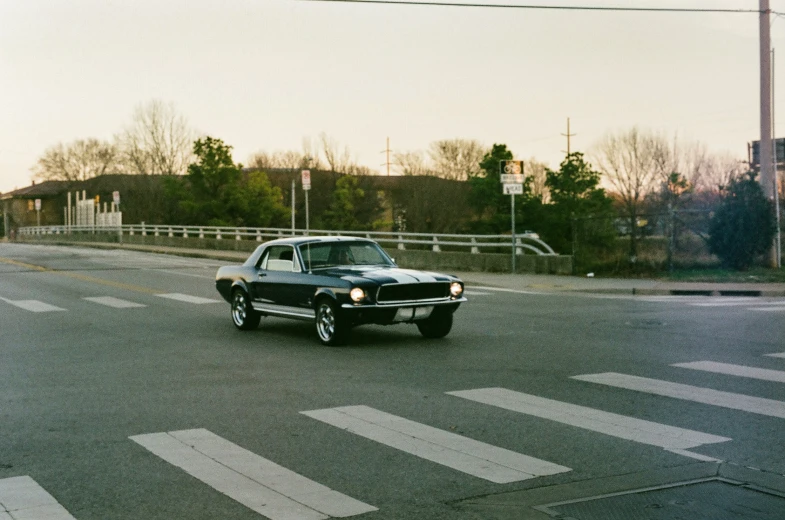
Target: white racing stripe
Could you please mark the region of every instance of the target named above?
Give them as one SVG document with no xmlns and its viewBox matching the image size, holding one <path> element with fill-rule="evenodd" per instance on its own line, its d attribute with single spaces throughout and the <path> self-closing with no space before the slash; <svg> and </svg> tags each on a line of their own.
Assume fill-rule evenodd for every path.
<svg viewBox="0 0 785 520">
<path fill-rule="evenodd" d="M 73 516 L 64 508 L 44 489 L 28 476 L 0 479 L 0 519 L 17 520 L 75 520 Z"/>
<path fill-rule="evenodd" d="M 502 388 L 486 388 L 473 390 L 449 392 L 447 394 L 521 413 L 531 415 L 628 440 L 660 447 L 670 451 L 679 451 L 682 455 L 693 456 L 686 449 L 693 448 L 706 444 L 724 442 L 732 439 L 639 419 L 517 392 Z"/>
<path fill-rule="evenodd" d="M 11 300 L 3 298 L 0 298 L 0 300 L 22 309 L 32 312 L 41 313 L 39 312 L 67 311 L 65 309 L 36 300 Z"/>
<path fill-rule="evenodd" d="M 570 377 L 573 379 L 616 387 L 706 404 L 779 418 L 785 418 L 785 402 L 699 387 L 623 374 L 609 372 L 610 373 L 580 375 Z"/>
<path fill-rule="evenodd" d="M 170 293 L 166 294 L 155 294 L 160 297 L 188 303 L 196 304 L 200 304 L 221 303 L 220 300 L 206 298 L 194 296 L 178 293 Z"/>
<path fill-rule="evenodd" d="M 722 363 L 709 361 L 699 361 L 696 362 L 672 364 L 671 366 L 690 369 L 710 372 L 769 381 L 785 383 L 785 372 L 760 368 Z"/>
<path fill-rule="evenodd" d="M 145 305 L 116 298 L 107 296 L 105 297 L 86 297 L 82 299 L 95 303 L 111 307 L 120 309 L 125 308 L 141 308 L 146 307 Z"/>
<path fill-rule="evenodd" d="M 365 406 L 348 406 L 337 408 L 300 412 L 305 415 L 353 433 L 422 458 L 495 483 L 508 483 L 570 471 L 569 468 L 477 441 L 449 432 L 418 423 Z"/>
<path fill-rule="evenodd" d="M 377 508 L 356 500 L 308 479 L 269 460 L 263 458 L 220 437 L 205 429 L 189 430 L 139 435 L 129 438 L 161 458 L 258 513 L 273 520 L 321 520 L 331 517 L 347 517 L 377 510 Z"/>
</svg>

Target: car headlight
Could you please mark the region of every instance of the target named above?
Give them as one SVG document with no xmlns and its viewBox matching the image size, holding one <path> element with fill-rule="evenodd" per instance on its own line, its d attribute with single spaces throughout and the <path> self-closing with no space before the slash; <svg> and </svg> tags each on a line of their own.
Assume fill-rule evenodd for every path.
<svg viewBox="0 0 785 520">
<path fill-rule="evenodd" d="M 355 303 L 359 303 L 361 301 L 365 298 L 365 291 L 358 287 L 354 287 L 350 292 L 350 297 Z"/>
<path fill-rule="evenodd" d="M 458 297 L 463 293 L 463 286 L 458 282 L 452 282 L 450 286 L 450 292 L 452 296 L 457 298 Z"/>
</svg>

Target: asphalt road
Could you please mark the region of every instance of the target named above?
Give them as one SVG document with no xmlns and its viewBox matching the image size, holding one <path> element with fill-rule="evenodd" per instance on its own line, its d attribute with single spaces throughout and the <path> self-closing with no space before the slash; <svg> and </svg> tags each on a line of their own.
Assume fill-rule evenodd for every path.
<svg viewBox="0 0 785 520">
<path fill-rule="evenodd" d="M 718 475 L 785 493 L 785 298 L 655 297 L 467 289 L 468 302 L 458 310 L 452 333 L 443 340 L 424 340 L 413 325 L 355 328 L 349 347 L 322 347 L 308 323 L 266 318 L 257 331 L 241 332 L 232 326 L 228 307 L 213 288 L 218 261 L 130 252 L 0 243 L 0 520 L 10 519 L 7 488 L 27 476 L 75 519 L 258 519 L 264 517 L 231 496 L 241 485 L 203 482 L 221 478 L 230 463 L 215 455 L 216 467 L 196 461 L 191 471 L 165 460 L 138 441 L 168 432 L 204 430 L 245 451 L 243 458 L 261 457 L 368 507 L 357 519 L 429 519 L 550 518 L 533 506 Z M 300 413 L 359 405 L 403 419 L 398 421 L 432 436 L 425 447 L 406 433 L 394 448 L 386 440 Z M 440 461 L 446 451 L 468 452 L 480 441 L 485 458 L 504 466 L 521 454 L 561 467 L 560 472 L 499 482 L 453 466 Z M 524 396 L 526 413 L 477 400 L 496 399 L 497 392 L 460 392 L 489 388 L 505 388 L 508 404 Z M 699 436 L 688 449 L 658 436 L 659 427 L 676 436 Z M 623 429 L 638 431 L 636 441 L 622 436 Z M 645 381 L 647 390 L 618 387 Z M 450 449 L 433 447 L 440 442 L 454 443 Z M 475 459 L 464 454 L 450 460 Z M 208 476 L 195 476 L 207 466 Z M 631 418 L 649 423 L 626 423 Z"/>
</svg>

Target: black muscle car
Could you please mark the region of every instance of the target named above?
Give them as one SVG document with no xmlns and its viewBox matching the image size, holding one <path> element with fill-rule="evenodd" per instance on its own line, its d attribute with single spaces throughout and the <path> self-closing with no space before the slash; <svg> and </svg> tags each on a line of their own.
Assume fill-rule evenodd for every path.
<svg viewBox="0 0 785 520">
<path fill-rule="evenodd" d="M 231 314 L 234 325 L 241 330 L 255 329 L 263 316 L 276 316 L 314 322 L 320 342 L 327 345 L 345 344 L 352 326 L 371 323 L 377 324 L 414 323 L 426 338 L 441 338 L 448 334 L 452 326 L 454 311 L 466 300 L 463 296 L 463 282 L 454 276 L 399 268 L 380 246 L 372 240 L 348 237 L 294 237 L 275 240 L 260 245 L 241 266 L 220 267 L 216 276 L 216 288 L 223 298 L 231 304 Z"/>
</svg>

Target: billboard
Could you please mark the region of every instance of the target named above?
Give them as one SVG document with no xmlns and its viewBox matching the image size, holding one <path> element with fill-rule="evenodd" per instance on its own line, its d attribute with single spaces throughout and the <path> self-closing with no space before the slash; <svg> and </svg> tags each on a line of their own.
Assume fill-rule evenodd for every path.
<svg viewBox="0 0 785 520">
<path fill-rule="evenodd" d="M 774 151 L 777 164 L 785 163 L 785 138 L 778 138 L 774 140 L 775 144 L 775 148 Z M 751 142 L 751 166 L 756 168 L 760 166 L 760 140 Z"/>
</svg>

